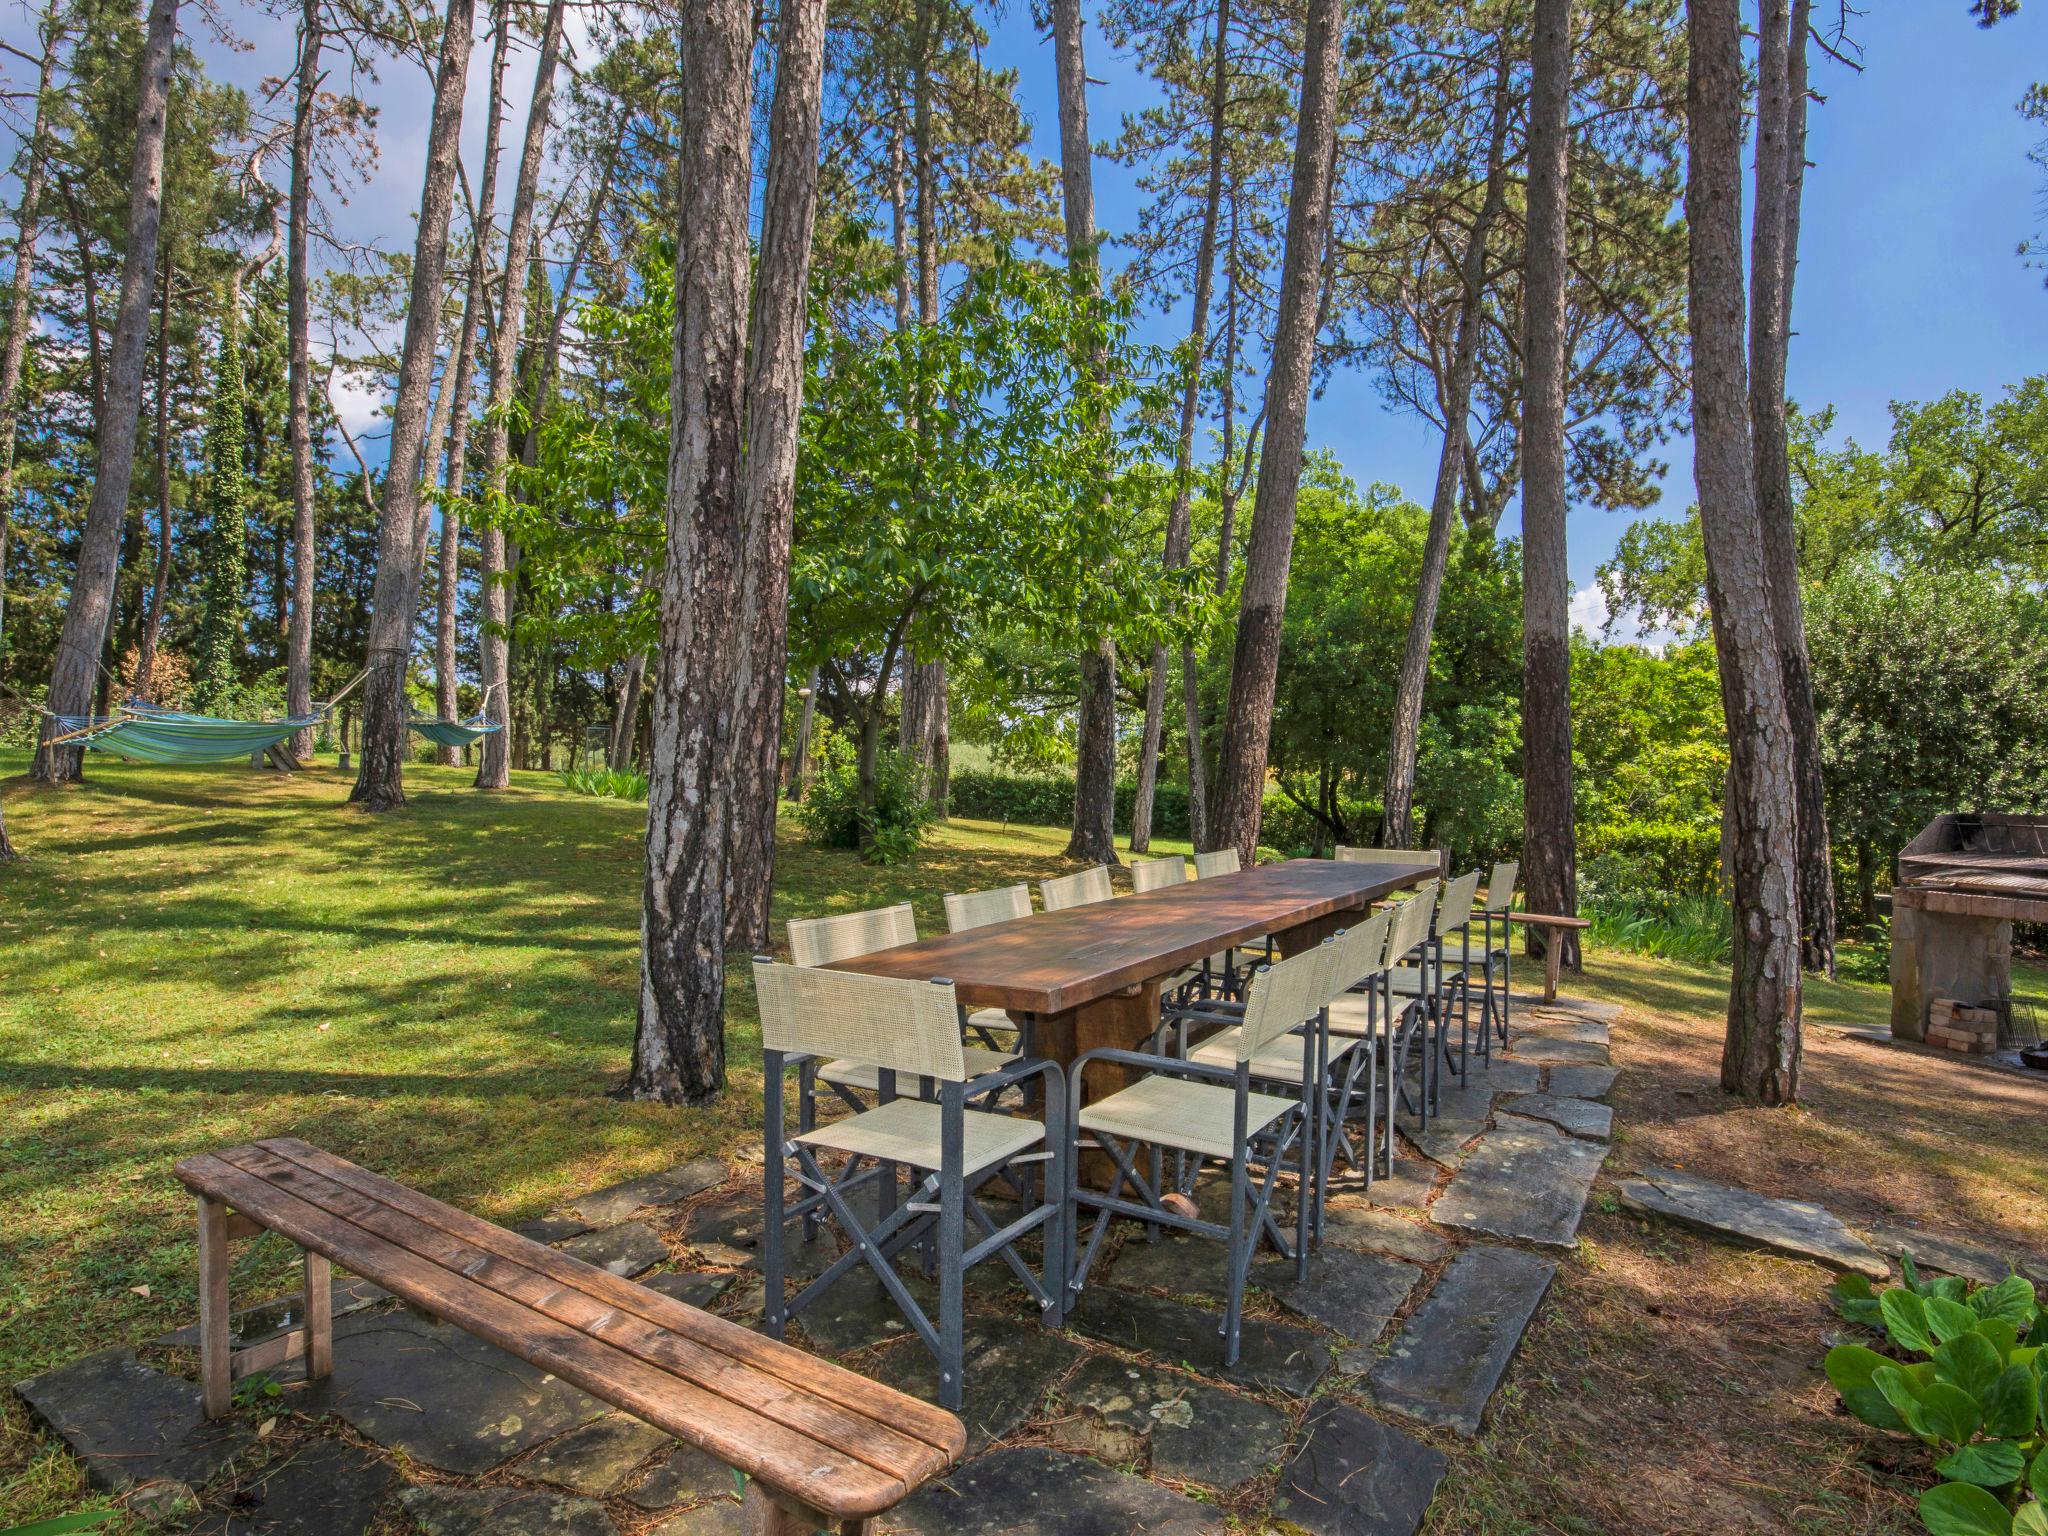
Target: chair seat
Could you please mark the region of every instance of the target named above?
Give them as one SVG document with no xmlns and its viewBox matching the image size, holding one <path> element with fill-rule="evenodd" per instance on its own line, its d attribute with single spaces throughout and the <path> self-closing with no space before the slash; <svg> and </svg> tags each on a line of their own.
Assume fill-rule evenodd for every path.
<svg viewBox="0 0 2048 1536">
<path fill-rule="evenodd" d="M 915 1099 L 900 1099 L 820 1127 L 794 1138 L 800 1143 L 930 1170 L 940 1169 L 942 1158 L 942 1107 L 936 1103 Z M 1040 1121 L 967 1108 L 964 1112 L 963 1171 L 966 1178 L 998 1165 L 1044 1139 L 1044 1129 Z"/>
<path fill-rule="evenodd" d="M 1379 1031 L 1382 1012 L 1366 994 L 1346 993 L 1331 1001 L 1327 1006 L 1329 1025 L 1332 1035 L 1356 1039 L 1369 1038 Z"/>
<path fill-rule="evenodd" d="M 1077 1120 L 1080 1129 L 1224 1159 L 1234 1156 L 1235 1090 L 1224 1086 L 1153 1074 L 1129 1087 L 1083 1108 Z M 1294 1101 L 1255 1093 L 1248 1096 L 1246 1135 L 1258 1133 L 1295 1107 Z"/>
<path fill-rule="evenodd" d="M 1299 1085 L 1302 1075 L 1302 1043 L 1299 1035 L 1283 1035 L 1264 1044 L 1250 1059 L 1250 1069 L 1253 1077 Z M 1214 1035 L 1193 1051 L 1191 1059 L 1204 1065 L 1230 1067 L 1235 1065 L 1242 1028 L 1229 1028 Z M 1330 1042 L 1330 1060 L 1334 1063 L 1357 1046 L 1356 1037 L 1347 1036 Z"/>
<path fill-rule="evenodd" d="M 828 1062 L 819 1069 L 819 1076 L 825 1081 L 849 1088 L 871 1092 L 879 1092 L 879 1068 L 849 1058 Z M 963 1058 L 970 1077 L 997 1071 L 1020 1059 L 1019 1054 L 999 1052 L 977 1047 L 963 1047 Z M 898 1073 L 898 1091 L 907 1091 L 914 1086 L 915 1079 L 911 1074 Z"/>
</svg>

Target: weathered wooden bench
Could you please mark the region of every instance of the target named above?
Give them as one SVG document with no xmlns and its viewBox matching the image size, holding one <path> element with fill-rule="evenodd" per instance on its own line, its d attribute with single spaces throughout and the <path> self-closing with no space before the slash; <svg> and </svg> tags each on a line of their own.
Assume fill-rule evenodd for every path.
<svg viewBox="0 0 2048 1536">
<path fill-rule="evenodd" d="M 185 1159 L 176 1175 L 198 1197 L 202 1397 L 209 1417 L 229 1412 L 235 1379 L 301 1357 L 310 1378 L 332 1371 L 330 1265 L 338 1262 L 413 1306 L 551 1373 L 746 1474 L 747 1527 L 768 1536 L 830 1528 L 852 1536 L 962 1455 L 965 1429 L 950 1413 L 486 1222 L 295 1139 L 279 1138 Z M 277 1232 L 305 1251 L 306 1325 L 276 1340 L 230 1351 L 228 1241 L 264 1231 Z"/>
<path fill-rule="evenodd" d="M 1554 1003 L 1557 997 L 1564 946 L 1559 937 L 1562 933 L 1586 929 L 1591 926 L 1590 920 L 1575 916 L 1517 911 L 1505 913 L 1506 921 L 1545 930 L 1544 957 L 1544 1003 Z"/>
</svg>

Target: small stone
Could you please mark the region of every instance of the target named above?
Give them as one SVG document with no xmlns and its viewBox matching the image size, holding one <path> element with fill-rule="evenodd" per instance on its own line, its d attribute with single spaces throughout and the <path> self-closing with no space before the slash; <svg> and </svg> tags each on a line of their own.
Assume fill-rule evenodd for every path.
<svg viewBox="0 0 2048 1536">
<path fill-rule="evenodd" d="M 669 1437 L 636 1419 L 620 1415 L 612 1415 L 580 1427 L 532 1455 L 518 1466 L 521 1477 L 556 1485 L 596 1498 L 608 1497 L 660 1447 L 669 1443 Z"/>
<path fill-rule="evenodd" d="M 890 1513 L 889 1525 L 921 1536 L 1134 1536 L 1214 1536 L 1227 1528 L 1222 1511 L 1084 1457 L 1033 1447 L 995 1450 L 930 1483 Z"/>
<path fill-rule="evenodd" d="M 727 1174 L 723 1165 L 709 1160 L 702 1160 L 623 1182 L 595 1192 L 569 1204 L 566 1210 L 590 1226 L 614 1225 L 646 1207 L 675 1204 L 723 1182 Z"/>
<path fill-rule="evenodd" d="M 131 1349 L 114 1349 L 92 1354 L 16 1384 L 14 1389 L 38 1419 L 55 1432 L 84 1464 L 88 1480 L 95 1489 L 118 1492 L 154 1481 L 197 1487 L 205 1483 L 256 1440 L 237 1419 L 208 1420 L 203 1416 L 198 1386 L 140 1365 Z"/>
<path fill-rule="evenodd" d="M 548 1216 L 527 1223 L 513 1229 L 520 1235 L 544 1245 L 555 1245 L 591 1230 L 591 1224 L 579 1218 L 571 1217 Z"/>
<path fill-rule="evenodd" d="M 616 1536 L 616 1527 L 598 1503 L 581 1496 L 559 1492 L 497 1487 L 465 1488 L 442 1486 L 414 1486 L 402 1490 L 398 1500 L 427 1536 Z"/>
<path fill-rule="evenodd" d="M 1549 1068 L 1546 1087 L 1549 1094 L 1555 1097 L 1603 1100 L 1608 1096 L 1620 1070 L 1611 1066 L 1581 1065 L 1557 1065 Z"/>
<path fill-rule="evenodd" d="M 167 1522 L 182 1512 L 190 1510 L 197 1502 L 195 1493 L 189 1485 L 170 1479 L 160 1479 L 136 1485 L 121 1498 L 120 1504 L 139 1519 L 154 1524 Z"/>
<path fill-rule="evenodd" d="M 992 1441 L 1005 1438 L 1042 1415 L 1047 1391 L 1086 1351 L 1062 1332 L 1028 1325 L 1020 1318 L 994 1326 L 971 1322 L 963 1336 L 964 1398 L 960 1416 L 968 1431 L 967 1456 L 977 1455 Z M 920 1340 L 910 1339 L 890 1351 L 869 1374 L 885 1384 L 936 1402 L 937 1364 Z"/>
<path fill-rule="evenodd" d="M 1060 1391 L 1068 1411 L 1055 1418 L 1052 1434 L 1058 1444 L 1116 1464 L 1142 1462 L 1148 1449 L 1154 1476 L 1229 1489 L 1261 1473 L 1279 1459 L 1291 1439 L 1288 1419 L 1275 1410 L 1186 1374 L 1132 1364 L 1111 1356 L 1096 1356 L 1084 1364 Z"/>
<path fill-rule="evenodd" d="M 1579 1223 L 1593 1181 L 1606 1157 L 1606 1146 L 1569 1138 L 1538 1122 L 1508 1120 L 1482 1138 L 1430 1211 L 1435 1223 L 1555 1247 L 1574 1247 Z"/>
<path fill-rule="evenodd" d="M 630 1278 L 668 1260 L 670 1256 L 665 1243 L 652 1229 L 639 1222 L 626 1222 L 589 1232 L 563 1243 L 560 1251 L 622 1277 Z"/>
<path fill-rule="evenodd" d="M 1298 1327 L 1248 1317 L 1241 1322 L 1239 1360 L 1235 1366 L 1223 1366 L 1224 1345 L 1218 1312 L 1135 1293 L 1091 1285 L 1068 1316 L 1069 1325 L 1082 1334 L 1122 1348 L 1155 1354 L 1180 1365 L 1260 1390 L 1306 1397 L 1332 1365 L 1329 1346 L 1315 1333 Z"/>
<path fill-rule="evenodd" d="M 1441 1452 L 1340 1402 L 1332 1402 L 1313 1411 L 1303 1428 L 1301 1448 L 1283 1474 L 1272 1511 L 1282 1520 L 1314 1536 L 1411 1536 L 1419 1528 L 1449 1462 Z"/>
<path fill-rule="evenodd" d="M 1326 1205 L 1324 1238 L 1327 1245 L 1388 1253 L 1421 1265 L 1433 1265 L 1447 1255 L 1449 1246 L 1443 1237 L 1430 1228 L 1357 1202 L 1357 1196 L 1333 1196 Z"/>
<path fill-rule="evenodd" d="M 397 1477 L 391 1465 L 366 1450 L 342 1440 L 324 1438 L 311 1443 L 288 1460 L 271 1465 L 235 1489 L 222 1508 L 207 1512 L 191 1529 L 191 1536 L 362 1536 L 375 1521 L 380 1503 Z"/>
<path fill-rule="evenodd" d="M 1554 1275 L 1556 1262 L 1516 1249 L 1484 1245 L 1465 1248 L 1452 1261 L 1418 1309 L 1407 1320 L 1385 1357 L 1372 1363 L 1368 1386 L 1376 1403 L 1468 1437 L 1477 1435 L 1486 1409 Z"/>
<path fill-rule="evenodd" d="M 639 1283 L 647 1288 L 690 1306 L 706 1309 L 732 1285 L 736 1277 L 730 1273 L 710 1272 L 674 1271 L 641 1279 Z"/>
<path fill-rule="evenodd" d="M 1895 1258 L 1909 1252 L 1917 1268 L 1968 1278 L 1987 1285 L 1998 1283 L 2014 1272 L 2028 1273 L 2028 1267 L 2022 1255 L 2003 1256 L 1988 1247 L 1897 1223 L 1886 1223 L 1864 1227 L 1863 1234 L 1882 1255 Z"/>
<path fill-rule="evenodd" d="M 1294 1264 L 1275 1256 L 1255 1262 L 1251 1277 L 1290 1310 L 1351 1339 L 1366 1342 L 1376 1339 L 1422 1277 L 1422 1270 L 1412 1263 L 1336 1248 L 1310 1254 L 1308 1282 L 1296 1284 Z"/>
<path fill-rule="evenodd" d="M 1623 1203 L 1646 1213 L 1659 1215 L 1713 1236 L 1880 1279 L 1888 1278 L 1891 1269 L 1883 1256 L 1855 1236 L 1838 1218 L 1817 1204 L 1768 1197 L 1737 1187 L 1717 1184 L 1681 1170 L 1649 1168 L 1638 1178 L 1623 1182 L 1619 1191 Z"/>
<path fill-rule="evenodd" d="M 645 1510 L 665 1509 L 673 1505 L 723 1499 L 735 1502 L 739 1496 L 739 1481 L 732 1469 L 696 1446 L 677 1444 L 671 1454 L 637 1487 L 624 1494 L 629 1502 Z"/>
<path fill-rule="evenodd" d="M 1547 1094 L 1528 1094 L 1507 1098 L 1500 1107 L 1508 1114 L 1547 1122 L 1578 1138 L 1606 1142 L 1612 1134 L 1613 1110 L 1606 1105 L 1582 1098 L 1559 1097 Z"/>
</svg>

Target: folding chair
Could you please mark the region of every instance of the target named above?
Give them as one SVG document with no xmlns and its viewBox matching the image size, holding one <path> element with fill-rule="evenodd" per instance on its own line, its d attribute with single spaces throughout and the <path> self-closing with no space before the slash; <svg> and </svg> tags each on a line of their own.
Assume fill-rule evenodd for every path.
<svg viewBox="0 0 2048 1536">
<path fill-rule="evenodd" d="M 1519 860 L 1494 864 L 1487 885 L 1486 899 L 1480 909 L 1481 931 L 1479 947 L 1483 977 L 1482 1030 L 1490 1027 L 1497 1032 L 1500 1043 L 1505 1047 L 1509 1037 L 1510 961 L 1511 942 L 1506 914 L 1512 910 L 1519 871 Z"/>
<path fill-rule="evenodd" d="M 1115 1216 L 1223 1239 L 1227 1245 L 1227 1302 L 1222 1326 L 1226 1366 L 1238 1358 L 1243 1293 L 1251 1260 L 1264 1239 L 1296 1264 L 1297 1278 L 1305 1280 L 1311 1213 L 1318 1029 L 1292 1033 L 1318 1013 L 1329 963 L 1326 945 L 1261 970 L 1253 982 L 1229 1067 L 1145 1052 L 1105 1048 L 1083 1053 L 1070 1066 L 1069 1252 L 1077 1253 L 1082 1210 L 1099 1212 L 1084 1251 L 1079 1251 L 1068 1284 L 1070 1297 L 1079 1294 Z M 1157 1177 L 1139 1173 L 1134 1150 L 1138 1145 L 1227 1162 L 1232 1174 L 1228 1225 L 1185 1214 L 1163 1203 Z M 1291 1097 L 1253 1091 L 1253 1062 L 1278 1041 L 1298 1056 L 1297 1090 Z M 1081 1099 L 1085 1069 L 1098 1060 L 1147 1070 L 1147 1075 L 1132 1085 L 1083 1107 Z M 1115 1180 L 1106 1192 L 1084 1187 L 1078 1181 L 1079 1149 L 1099 1146 L 1115 1164 Z M 1271 1204 L 1278 1175 L 1290 1166 L 1297 1175 L 1295 1229 L 1291 1243 L 1274 1217 Z"/>
<path fill-rule="evenodd" d="M 1380 865 L 1411 864 L 1417 862 L 1436 862 L 1438 855 L 1427 850 L 1394 849 L 1337 845 L 1332 852 L 1336 861 Z"/>
<path fill-rule="evenodd" d="M 1405 957 L 1388 971 L 1391 995 L 1419 1000 L 1425 1008 L 1430 1045 L 1425 1054 L 1425 1087 L 1429 1115 L 1440 1108 L 1441 1059 L 1449 1059 L 1448 1027 L 1454 1002 L 1460 1023 L 1460 1044 L 1453 1071 L 1463 1080 L 1469 1043 L 1471 961 L 1469 928 L 1479 877 L 1476 869 L 1438 888 L 1433 920 L 1417 959 L 1410 964 Z"/>
<path fill-rule="evenodd" d="M 1239 996 L 1238 980 L 1241 972 L 1236 959 L 1240 951 L 1256 952 L 1260 958 L 1258 963 L 1269 963 L 1278 956 L 1270 935 L 1260 935 L 1228 951 L 1222 956 L 1220 978 L 1211 989 L 1231 999 Z M 1238 872 L 1241 867 L 1240 856 L 1234 847 L 1193 854 L 1195 878 L 1199 880 Z M 1213 966 L 1215 957 L 1204 963 Z"/>
<path fill-rule="evenodd" d="M 1027 884 L 1020 882 L 1013 885 L 964 894 L 947 894 L 943 899 L 950 933 L 955 934 L 1000 922 L 1034 915 Z M 1021 1025 L 1002 1008 L 982 1008 L 967 1012 L 963 1022 L 968 1033 L 990 1049 L 1000 1050 L 1003 1044 L 993 1037 L 998 1033 L 1016 1034 L 1020 1053 L 1030 1055 L 1033 1049 L 1029 1025 Z"/>
<path fill-rule="evenodd" d="M 1385 983 L 1397 910 L 1388 907 L 1372 914 L 1362 925 L 1337 934 L 1330 998 L 1324 1009 L 1333 1062 L 1343 1062 L 1344 1071 L 1329 1081 L 1323 1140 L 1322 1184 L 1325 1195 L 1334 1175 L 1337 1155 L 1360 1172 L 1364 1188 L 1369 1190 L 1382 1162 L 1382 1133 L 1386 1136 L 1385 1157 L 1391 1159 L 1394 1062 L 1390 1004 Z M 1365 1157 L 1361 1158 L 1347 1131 L 1356 1106 L 1363 1103 Z M 1355 1042 L 1348 1054 L 1339 1051 L 1339 1041 Z"/>
<path fill-rule="evenodd" d="M 1413 896 L 1391 908 L 1386 947 L 1379 972 L 1353 989 L 1366 997 L 1364 1018 L 1359 1018 L 1357 1002 L 1348 999 L 1332 1005 L 1332 1028 L 1369 1029 L 1373 1022 L 1373 994 L 1377 993 L 1385 1075 L 1384 1096 L 1384 1158 L 1390 1171 L 1393 1152 L 1393 1125 L 1397 1101 L 1409 1107 L 1425 1128 L 1435 1107 L 1430 1091 L 1432 1080 L 1429 1028 L 1432 1017 L 1426 994 L 1411 995 L 1397 1006 L 1393 977 L 1410 961 L 1406 968 L 1426 967 L 1431 955 L 1429 932 L 1438 893 L 1438 882 L 1425 882 Z M 1415 1053 L 1419 1039 L 1421 1064 L 1417 1095 L 1409 1098 L 1405 1063 Z"/>
<path fill-rule="evenodd" d="M 1134 891 L 1141 893 L 1188 882 L 1186 860 L 1177 854 L 1153 859 L 1133 860 L 1129 867 Z"/>
<path fill-rule="evenodd" d="M 1197 880 L 1240 871 L 1241 865 L 1240 856 L 1235 848 L 1226 848 L 1205 852 L 1194 853 L 1195 876 Z"/>
<path fill-rule="evenodd" d="M 1111 900 L 1114 894 L 1107 867 L 1099 865 L 1069 875 L 1045 879 L 1039 883 L 1043 909 L 1048 912 Z"/>
<path fill-rule="evenodd" d="M 1067 1099 L 1056 1063 L 1021 1059 L 991 1074 L 970 1078 L 952 984 L 808 969 L 755 961 L 764 1048 L 766 1212 L 762 1239 L 766 1331 L 772 1337 L 857 1265 L 865 1262 L 938 1363 L 940 1406 L 958 1412 L 963 1396 L 964 1275 L 974 1264 L 999 1253 L 1037 1302 L 1047 1327 L 1063 1323 L 1066 1273 Z M 878 1074 L 881 1101 L 871 1109 L 788 1136 L 783 1083 L 788 1066 L 822 1056 L 862 1062 Z M 792 1299 L 785 1299 L 783 1249 L 787 1222 L 801 1218 L 808 1228 L 822 1214 L 837 1224 L 852 1246 Z M 891 1261 L 915 1245 L 935 1256 L 939 1291 L 936 1322 L 915 1300 Z M 1005 1088 L 1042 1073 L 1045 1120 L 970 1107 L 969 1097 L 991 1099 Z M 1000 1175 L 1019 1198 L 1021 1215 L 1001 1226 L 980 1201 L 981 1188 Z M 894 1096 L 899 1073 L 938 1083 L 936 1100 Z M 875 1218 L 863 1219 L 849 1198 L 870 1182 L 879 1186 Z M 1037 1276 L 1017 1251 L 1020 1240 L 1042 1230 L 1042 1254 Z M 896 1168 L 914 1171 L 910 1200 L 897 1204 Z M 1045 1164 L 1046 1200 L 1037 1200 L 1030 1164 Z M 821 1151 L 845 1154 L 836 1176 L 817 1160 Z M 792 1172 L 804 1194 L 787 1201 L 785 1180 Z M 980 1234 L 969 1246 L 969 1222 Z"/>
</svg>

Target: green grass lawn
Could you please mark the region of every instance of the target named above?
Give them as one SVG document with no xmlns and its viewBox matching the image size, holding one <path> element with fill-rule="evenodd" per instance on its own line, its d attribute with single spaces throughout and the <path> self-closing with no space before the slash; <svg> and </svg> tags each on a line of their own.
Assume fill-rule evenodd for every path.
<svg viewBox="0 0 2048 1536">
<path fill-rule="evenodd" d="M 734 988 L 728 1039 L 733 1090 L 714 1108 L 678 1112 L 609 1098 L 627 1071 L 634 1022 L 643 807 L 570 795 L 550 775 L 517 774 L 508 793 L 476 794 L 465 771 L 413 766 L 406 809 L 376 818 L 346 807 L 347 781 L 325 769 L 286 779 L 233 766 L 193 769 L 130 766 L 94 756 L 83 789 L 42 791 L 10 777 L 4 792 L 7 824 L 26 861 L 0 870 L 0 1379 L 10 1382 L 93 1349 L 140 1342 L 196 1316 L 193 1213 L 169 1169 L 187 1153 L 262 1136 L 295 1134 L 503 1223 L 530 1219 L 572 1194 L 698 1155 L 736 1154 L 759 1134 L 758 1040 L 748 988 Z M 941 894 L 1061 872 L 1063 831 L 954 821 L 912 862 L 881 870 L 812 846 L 786 826 L 775 901 L 776 935 L 787 918 L 912 900 L 923 932 L 943 931 Z M 11 1402 L 0 1419 L 0 1525 L 76 1505 L 76 1473 Z M 1721 1014 L 1725 978 L 1666 963 L 1595 954 L 1582 990 L 1712 1021 Z M 249 1300 L 289 1288 L 290 1250 L 269 1238 L 239 1252 L 235 1294 Z M 1876 1023 L 1885 1015 L 1881 988 L 1833 984 L 1812 989 L 1809 1016 L 1822 1022 Z M 0 777 L 26 768 L 16 753 L 0 756 Z"/>
</svg>

